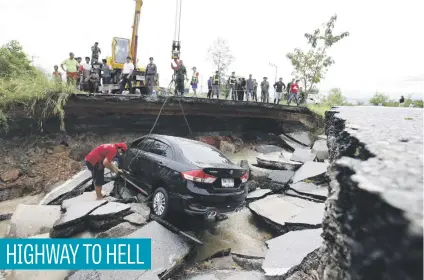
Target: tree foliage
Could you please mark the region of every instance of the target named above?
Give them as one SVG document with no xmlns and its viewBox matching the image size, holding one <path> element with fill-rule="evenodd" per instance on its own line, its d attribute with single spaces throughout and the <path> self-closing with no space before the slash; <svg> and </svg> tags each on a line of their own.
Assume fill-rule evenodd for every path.
<svg viewBox="0 0 424 280">
<path fill-rule="evenodd" d="M 229 66 L 230 66 L 234 59 L 227 41 L 224 39 L 220 37 L 218 37 L 212 44 L 208 50 L 208 54 L 213 63 L 216 68 L 215 72 L 216 71 L 220 71 L 219 72 L 221 79 L 224 78 Z"/>
<path fill-rule="evenodd" d="M 22 47 L 18 41 L 13 40 L 0 47 L 0 77 L 9 77 L 18 74 L 28 74 L 28 72 L 35 73 L 35 68 L 30 65 L 30 61 L 27 56 L 24 52 Z"/>
<path fill-rule="evenodd" d="M 373 97 L 369 100 L 370 103 L 376 106 L 377 106 L 382 103 L 382 106 L 391 107 L 398 107 L 399 105 L 399 100 L 396 100 L 390 99 L 390 97 L 384 93 L 376 92 Z M 423 100 L 414 100 L 412 99 L 412 95 L 409 95 L 404 98 L 404 107 L 409 107 L 413 103 L 414 107 L 423 108 Z"/>
<path fill-rule="evenodd" d="M 291 53 L 287 53 L 286 57 L 290 60 L 294 68 L 293 75 L 297 76 L 301 81 L 304 87 L 307 92 L 311 91 L 315 85 L 321 82 L 327 72 L 329 67 L 334 64 L 333 58 L 327 54 L 330 47 L 344 38 L 350 35 L 348 32 L 344 32 L 337 34 L 333 33 L 336 20 L 337 22 L 337 15 L 333 15 L 328 22 L 324 24 L 322 28 L 317 29 L 312 33 L 303 34 L 308 41 L 310 48 L 307 52 L 297 48 Z"/>
<path fill-rule="evenodd" d="M 334 106 L 339 106 L 348 105 L 347 102 L 346 98 L 343 96 L 341 90 L 338 88 L 334 88 L 330 90 L 330 91 L 325 98 L 324 96 L 323 103 L 324 103 L 329 106 L 333 107 Z"/>
<path fill-rule="evenodd" d="M 369 100 L 370 103 L 376 106 L 379 106 L 377 105 L 382 104 L 384 106 L 386 106 L 390 100 L 389 98 L 390 97 L 384 94 L 385 93 L 376 92 L 373 97 Z"/>
</svg>

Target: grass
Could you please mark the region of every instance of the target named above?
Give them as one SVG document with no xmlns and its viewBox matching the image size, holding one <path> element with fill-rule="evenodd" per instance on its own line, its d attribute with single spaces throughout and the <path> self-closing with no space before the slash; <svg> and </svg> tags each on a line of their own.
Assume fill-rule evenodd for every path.
<svg viewBox="0 0 424 280">
<path fill-rule="evenodd" d="M 319 115 L 323 117 L 325 116 L 325 112 L 330 110 L 331 108 L 331 106 L 326 104 L 307 104 L 306 107 L 310 110 Z"/>
<path fill-rule="evenodd" d="M 63 108 L 69 96 L 79 91 L 74 87 L 54 82 L 41 73 L 37 73 L 30 75 L 22 75 L 5 78 L 0 78 L 0 131 L 7 133 L 9 128 L 8 123 L 15 113 L 19 111 L 38 121 L 41 129 L 43 126 L 43 121 L 50 117 L 55 116 L 59 117 L 63 124 L 64 112 Z"/>
</svg>

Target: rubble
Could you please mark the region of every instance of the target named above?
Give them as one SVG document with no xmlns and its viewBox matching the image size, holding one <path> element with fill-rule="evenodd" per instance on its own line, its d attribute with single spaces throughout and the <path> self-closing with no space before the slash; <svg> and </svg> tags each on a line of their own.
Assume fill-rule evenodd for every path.
<svg viewBox="0 0 424 280">
<path fill-rule="evenodd" d="M 234 154 L 236 150 L 235 145 L 232 144 L 226 141 L 222 140 L 221 139 L 219 146 L 219 150 L 225 154 Z"/>
<path fill-rule="evenodd" d="M 255 151 L 256 151 L 263 154 L 273 153 L 277 152 L 279 153 L 284 150 L 281 147 L 273 145 L 259 145 L 255 147 Z"/>
<path fill-rule="evenodd" d="M 8 170 L 0 174 L 0 181 L 4 181 L 5 183 L 9 183 L 14 181 L 17 180 L 22 173 L 20 169 L 14 168 L 9 170 Z"/>
<path fill-rule="evenodd" d="M 269 189 L 258 189 L 248 194 L 246 198 L 246 201 L 251 201 L 263 198 L 264 197 L 273 192 Z"/>
<path fill-rule="evenodd" d="M 323 224 L 323 245 L 320 254 L 319 277 L 324 280 L 335 279 L 423 279 L 423 121 L 423 110 L 418 108 L 398 108 L 354 106 L 355 107 L 339 107 L 326 113 L 325 130 L 328 137 L 329 156 L 332 166 L 328 173 L 331 179 L 330 188 L 331 198 L 326 201 L 326 211 Z"/>
<path fill-rule="evenodd" d="M 305 146 L 301 144 L 300 144 L 286 136 L 287 135 L 281 134 L 279 137 L 281 144 L 286 148 L 292 152 L 296 149 L 306 148 L 305 147 Z"/>
<path fill-rule="evenodd" d="M 69 237 L 77 233 L 81 232 L 85 230 L 85 220 L 88 215 L 95 210 L 108 202 L 105 200 L 96 200 L 96 201 L 76 203 L 71 205 L 61 217 L 55 222 L 52 230 L 50 233 L 50 237 Z"/>
<path fill-rule="evenodd" d="M 262 267 L 267 276 L 284 276 L 281 278 L 285 279 L 286 274 L 291 270 L 296 270 L 296 266 L 300 265 L 303 259 L 309 254 L 320 247 L 322 240 L 321 236 L 322 229 L 306 229 L 304 230 L 290 232 L 273 239 L 266 241 L 266 243 L 269 249 L 263 262 Z"/>
<path fill-rule="evenodd" d="M 325 176 L 329 165 L 327 163 L 313 162 L 307 162 L 302 165 L 302 167 L 297 170 L 295 174 L 291 179 L 292 179 L 292 183 L 296 183 L 307 179 L 311 180 L 313 182 L 318 182 L 316 183 L 324 182 L 326 181 Z"/>
<path fill-rule="evenodd" d="M 302 167 L 302 163 L 297 162 L 285 159 L 281 154 L 268 154 L 266 155 L 258 156 L 257 159 L 258 166 L 261 167 L 272 169 L 283 170 L 288 170 L 292 171 L 297 170 L 301 165 Z"/>
<path fill-rule="evenodd" d="M 246 270 L 257 270 L 257 271 L 261 270 L 262 265 L 264 260 L 264 257 L 260 257 L 248 256 L 237 254 L 232 254 L 232 257 L 233 261 L 241 267 Z"/>
<path fill-rule="evenodd" d="M 23 238 L 33 236 L 33 235 L 45 233 L 50 231 L 56 221 L 60 218 L 61 214 L 60 210 L 60 206 L 44 205 L 29 205 L 19 204 L 10 220 L 10 227 L 7 236 L 12 237 Z"/>
<path fill-rule="evenodd" d="M 57 187 L 47 194 L 39 204 L 42 205 L 60 205 L 63 200 L 80 195 L 84 192 L 84 190 L 91 186 L 90 182 L 91 180 L 91 173 L 87 168 L 74 176 L 61 185 Z"/>
<path fill-rule="evenodd" d="M 303 199 L 277 194 L 273 194 L 249 204 L 248 207 L 251 211 L 277 232 L 281 234 L 292 230 L 316 228 L 320 227 L 322 222 L 325 206 L 323 203 L 316 203 Z"/>
<path fill-rule="evenodd" d="M 326 200 L 326 199 L 328 195 L 328 186 L 318 186 L 314 184 L 310 183 L 302 182 L 297 182 L 299 183 L 291 184 L 289 188 L 294 190 L 295 191 L 300 194 L 311 196 L 320 199 Z"/>
<path fill-rule="evenodd" d="M 310 139 L 309 134 L 308 132 L 300 131 L 297 132 L 287 133 L 286 136 L 298 143 L 304 146 L 309 147 L 313 144 L 312 143 Z"/>
<path fill-rule="evenodd" d="M 329 158 L 329 156 L 327 144 L 327 140 L 317 140 L 314 144 L 312 150 L 312 152 L 316 153 L 317 158 L 319 161 L 323 161 Z"/>
<path fill-rule="evenodd" d="M 310 161 L 313 161 L 317 158 L 316 154 L 309 149 L 304 148 L 302 149 L 296 149 L 289 160 L 303 163 Z"/>
<path fill-rule="evenodd" d="M 246 185 L 249 193 L 253 192 L 254 191 L 258 188 L 258 182 L 254 180 L 251 180 L 247 182 Z"/>
<path fill-rule="evenodd" d="M 131 207 L 130 205 L 114 202 L 109 202 L 97 208 L 92 212 L 88 216 L 86 221 L 89 228 L 95 230 L 104 230 L 115 226 L 123 221 L 124 217 L 128 216 L 131 212 Z"/>
<path fill-rule="evenodd" d="M 134 232 L 140 228 L 139 226 L 132 225 L 131 223 L 127 222 L 123 222 L 105 231 L 99 233 L 94 237 L 99 238 L 114 238 L 126 236 Z"/>
</svg>

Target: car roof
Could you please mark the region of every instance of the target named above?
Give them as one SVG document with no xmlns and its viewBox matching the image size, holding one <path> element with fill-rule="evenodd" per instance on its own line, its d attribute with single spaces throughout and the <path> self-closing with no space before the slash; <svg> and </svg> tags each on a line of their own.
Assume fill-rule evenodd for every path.
<svg viewBox="0 0 424 280">
<path fill-rule="evenodd" d="M 153 134 L 149 136 L 159 140 L 161 139 L 166 140 L 172 143 L 172 144 L 181 145 L 185 145 L 189 144 L 196 145 L 200 145 L 209 147 L 211 146 L 202 142 L 185 138 L 173 136 L 156 134 Z"/>
</svg>

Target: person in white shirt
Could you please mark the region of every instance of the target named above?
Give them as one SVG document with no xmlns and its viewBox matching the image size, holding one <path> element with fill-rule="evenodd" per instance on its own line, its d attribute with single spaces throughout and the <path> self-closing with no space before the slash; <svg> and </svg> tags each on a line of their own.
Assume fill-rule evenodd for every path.
<svg viewBox="0 0 424 280">
<path fill-rule="evenodd" d="M 86 81 L 90 75 L 91 73 L 92 66 L 90 63 L 90 57 L 85 57 L 85 63 L 82 64 L 82 68 L 83 72 L 82 73 L 82 89 L 87 92 L 89 91 L 88 83 Z"/>
<path fill-rule="evenodd" d="M 128 56 L 126 59 L 126 63 L 124 64 L 123 69 L 121 76 L 120 89 L 120 94 L 122 94 L 125 88 L 125 85 L 128 85 L 128 89 L 130 93 L 134 93 L 132 91 L 132 74 L 134 70 L 134 65 L 131 61 L 131 57 Z"/>
</svg>

